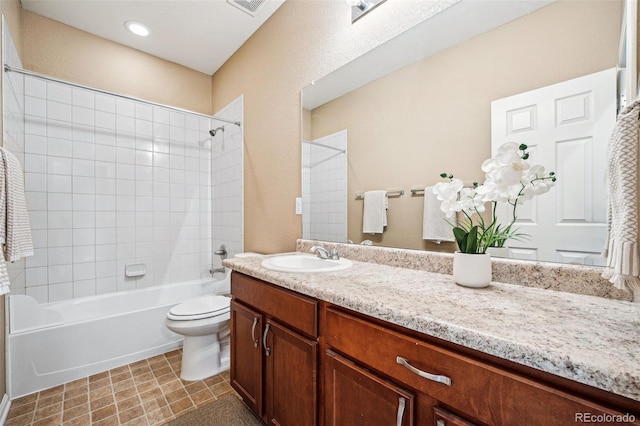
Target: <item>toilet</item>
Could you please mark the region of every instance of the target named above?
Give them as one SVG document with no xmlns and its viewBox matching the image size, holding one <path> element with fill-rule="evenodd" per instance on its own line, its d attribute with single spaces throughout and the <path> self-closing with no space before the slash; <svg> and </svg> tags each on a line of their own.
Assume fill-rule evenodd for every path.
<svg viewBox="0 0 640 426">
<path fill-rule="evenodd" d="M 165 325 L 173 332 L 184 336 L 181 375 L 181 379 L 188 381 L 194 381 L 201 380 L 219 373 L 228 369 L 230 360 L 229 328 L 230 312 L 230 297 L 219 295 L 207 295 L 185 301 L 171 308 L 167 314 Z"/>
</svg>

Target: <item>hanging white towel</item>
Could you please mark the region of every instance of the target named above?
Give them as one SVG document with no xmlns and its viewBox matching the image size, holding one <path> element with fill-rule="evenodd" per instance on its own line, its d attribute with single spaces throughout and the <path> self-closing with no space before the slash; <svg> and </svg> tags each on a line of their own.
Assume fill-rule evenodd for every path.
<svg viewBox="0 0 640 426">
<path fill-rule="evenodd" d="M 2 159 L 0 163 L 0 231 L 0 241 L 4 241 L 4 256 L 6 261 L 15 261 L 21 258 L 33 255 L 33 249 L 29 219 L 26 204 L 24 189 L 24 175 L 18 159 L 11 153 L 4 148 L 0 148 L 0 155 Z"/>
<path fill-rule="evenodd" d="M 609 185 L 608 212 L 608 231 L 607 240 L 603 255 L 607 257 L 607 267 L 602 276 L 608 278 L 617 288 L 635 291 L 640 291 L 640 258 L 638 250 L 638 205 L 637 201 L 638 169 L 638 130 L 640 115 L 640 100 L 636 100 L 619 113 L 615 127 L 608 145 L 607 168 L 606 172 Z"/>
<path fill-rule="evenodd" d="M 33 255 L 33 249 L 29 219 L 26 204 L 24 189 L 24 175 L 18 159 L 11 153 L 4 148 L 0 148 L 0 245 L 2 243 L 3 255 L 0 259 L 0 295 L 10 293 L 10 283 L 5 261 L 16 261 L 23 257 Z"/>
<path fill-rule="evenodd" d="M 387 226 L 387 219 L 388 199 L 387 192 L 383 190 L 373 190 L 364 193 L 363 228 L 363 233 L 374 234 L 380 234 L 384 232 L 384 227 Z"/>
<path fill-rule="evenodd" d="M 441 241 L 450 242 L 455 241 L 451 224 L 456 225 L 457 222 L 455 217 L 448 222 L 445 213 L 440 209 L 441 204 L 433 190 L 433 186 L 427 186 L 424 191 L 423 226 L 423 239 L 433 241 L 439 244 Z"/>
</svg>

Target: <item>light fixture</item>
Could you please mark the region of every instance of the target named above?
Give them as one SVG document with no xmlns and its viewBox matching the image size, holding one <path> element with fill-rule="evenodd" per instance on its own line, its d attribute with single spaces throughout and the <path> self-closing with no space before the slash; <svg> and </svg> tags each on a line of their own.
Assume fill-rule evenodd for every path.
<svg viewBox="0 0 640 426">
<path fill-rule="evenodd" d="M 344 0 L 351 6 L 352 16 L 352 23 L 354 22 L 366 14 L 385 1 L 386 0 Z"/>
<path fill-rule="evenodd" d="M 150 35 L 151 31 L 147 26 L 141 23 L 134 21 L 127 21 L 124 23 L 124 27 L 131 32 L 136 35 L 143 37 Z"/>
</svg>

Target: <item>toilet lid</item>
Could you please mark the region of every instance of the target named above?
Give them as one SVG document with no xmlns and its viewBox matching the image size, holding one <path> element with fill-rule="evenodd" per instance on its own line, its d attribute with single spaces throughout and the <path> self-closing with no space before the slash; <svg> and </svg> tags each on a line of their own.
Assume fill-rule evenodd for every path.
<svg viewBox="0 0 640 426">
<path fill-rule="evenodd" d="M 230 310 L 230 298 L 225 296 L 213 295 L 199 297 L 179 304 L 171 308 L 168 315 L 174 319 L 194 319 L 193 317 L 203 318 L 204 317 L 211 317 L 223 314 Z"/>
</svg>

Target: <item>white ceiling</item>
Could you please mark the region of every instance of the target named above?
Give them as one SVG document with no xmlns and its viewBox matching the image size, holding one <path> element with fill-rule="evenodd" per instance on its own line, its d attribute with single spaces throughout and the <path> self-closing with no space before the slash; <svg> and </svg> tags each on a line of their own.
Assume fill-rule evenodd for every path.
<svg viewBox="0 0 640 426">
<path fill-rule="evenodd" d="M 265 21 L 283 4 L 285 0 L 266 0 L 257 9 L 254 17 L 224 0 L 138 0 L 134 1 L 112 0 L 22 0 L 22 6 L 26 9 L 41 15 L 118 43 L 122 44 L 210 75 L 220 68 Z M 149 27 L 153 33 L 148 37 L 144 38 L 133 35 L 124 28 L 124 22 L 130 20 L 138 21 Z"/>
</svg>

